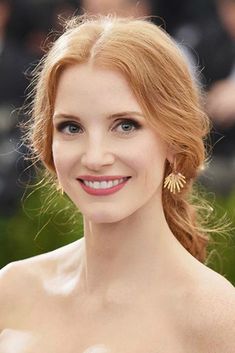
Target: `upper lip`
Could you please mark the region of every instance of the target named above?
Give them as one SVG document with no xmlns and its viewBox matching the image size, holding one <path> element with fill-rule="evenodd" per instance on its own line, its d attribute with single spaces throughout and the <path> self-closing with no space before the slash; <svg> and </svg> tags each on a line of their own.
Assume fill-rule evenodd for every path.
<svg viewBox="0 0 235 353">
<path fill-rule="evenodd" d="M 96 176 L 86 175 L 82 175 L 77 178 L 80 179 L 90 181 L 103 181 L 114 180 L 124 178 L 129 178 L 130 176 L 113 175 L 109 176 Z"/>
</svg>

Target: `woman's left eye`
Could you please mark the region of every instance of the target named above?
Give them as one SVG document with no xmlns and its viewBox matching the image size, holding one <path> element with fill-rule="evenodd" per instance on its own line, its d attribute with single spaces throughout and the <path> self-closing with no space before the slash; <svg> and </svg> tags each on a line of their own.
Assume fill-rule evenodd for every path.
<svg viewBox="0 0 235 353">
<path fill-rule="evenodd" d="M 120 127 L 121 127 L 121 131 L 118 131 L 123 134 L 127 134 L 139 129 L 140 129 L 141 126 L 137 121 L 129 119 L 129 120 L 126 119 L 121 121 L 115 126 L 115 128 Z"/>
</svg>

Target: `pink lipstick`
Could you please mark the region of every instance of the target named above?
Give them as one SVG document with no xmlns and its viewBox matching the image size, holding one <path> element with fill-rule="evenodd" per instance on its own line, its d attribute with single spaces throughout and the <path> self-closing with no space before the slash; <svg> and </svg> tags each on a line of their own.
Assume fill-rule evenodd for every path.
<svg viewBox="0 0 235 353">
<path fill-rule="evenodd" d="M 100 196 L 104 196 L 112 194 L 118 191 L 124 187 L 128 181 L 129 180 L 129 176 L 128 178 L 125 178 L 125 180 L 117 185 L 113 186 L 109 188 L 103 189 L 102 188 L 96 189 L 90 187 L 86 185 L 85 184 L 82 180 L 78 179 L 78 180 L 84 191 L 86 191 L 88 194 L 93 195 Z"/>
</svg>

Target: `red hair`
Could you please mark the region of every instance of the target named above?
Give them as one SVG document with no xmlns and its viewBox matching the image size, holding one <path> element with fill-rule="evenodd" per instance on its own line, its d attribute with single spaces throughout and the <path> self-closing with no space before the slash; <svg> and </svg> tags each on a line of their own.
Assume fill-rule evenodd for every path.
<svg viewBox="0 0 235 353">
<path fill-rule="evenodd" d="M 162 190 L 162 198 L 165 217 L 174 235 L 191 254 L 201 261 L 205 261 L 208 238 L 205 232 L 200 229 L 197 209 L 189 201 L 192 191 L 192 184 L 204 163 L 206 155 L 203 141 L 209 130 L 209 120 L 201 108 L 200 92 L 190 73 L 187 62 L 177 45 L 163 30 L 147 20 L 106 16 L 87 17 L 83 16 L 70 20 L 65 27 L 65 31 L 53 44 L 48 53 L 43 59 L 38 68 L 36 78 L 37 84 L 35 88 L 32 115 L 33 119 L 29 133 L 32 148 L 36 157 L 42 161 L 51 174 L 55 175 L 52 151 L 52 117 L 57 84 L 61 72 L 68 65 L 90 62 L 95 66 L 117 70 L 127 79 L 147 119 L 151 125 L 173 150 L 175 154 L 177 170 L 186 177 L 187 183 L 181 192 L 174 194 L 165 189 Z M 165 170 L 165 176 L 171 172 L 171 166 L 166 161 Z"/>
</svg>

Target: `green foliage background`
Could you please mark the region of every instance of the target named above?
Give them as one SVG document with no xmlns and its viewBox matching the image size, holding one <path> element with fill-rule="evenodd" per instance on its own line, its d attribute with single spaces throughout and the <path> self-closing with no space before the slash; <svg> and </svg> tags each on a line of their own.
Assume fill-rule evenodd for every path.
<svg viewBox="0 0 235 353">
<path fill-rule="evenodd" d="M 36 187 L 27 191 L 21 202 L 21 206 L 16 214 L 9 218 L 0 218 L 0 268 L 10 262 L 26 258 L 47 252 L 72 242 L 83 236 L 82 217 L 69 200 L 61 195 L 50 187 Z"/>
<path fill-rule="evenodd" d="M 10 262 L 26 258 L 53 250 L 74 241 L 83 236 L 82 217 L 68 199 L 53 192 L 49 187 L 37 187 L 28 191 L 22 202 L 22 206 L 15 215 L 9 218 L 0 218 L 0 268 Z M 208 192 L 207 197 L 212 204 L 215 211 L 215 215 L 217 219 L 222 218 L 225 212 L 232 223 L 231 229 L 228 235 L 218 234 L 212 237 L 214 241 L 208 248 L 210 254 L 207 261 L 207 266 L 220 273 L 235 285 L 235 190 L 227 197 L 216 196 Z"/>
</svg>

